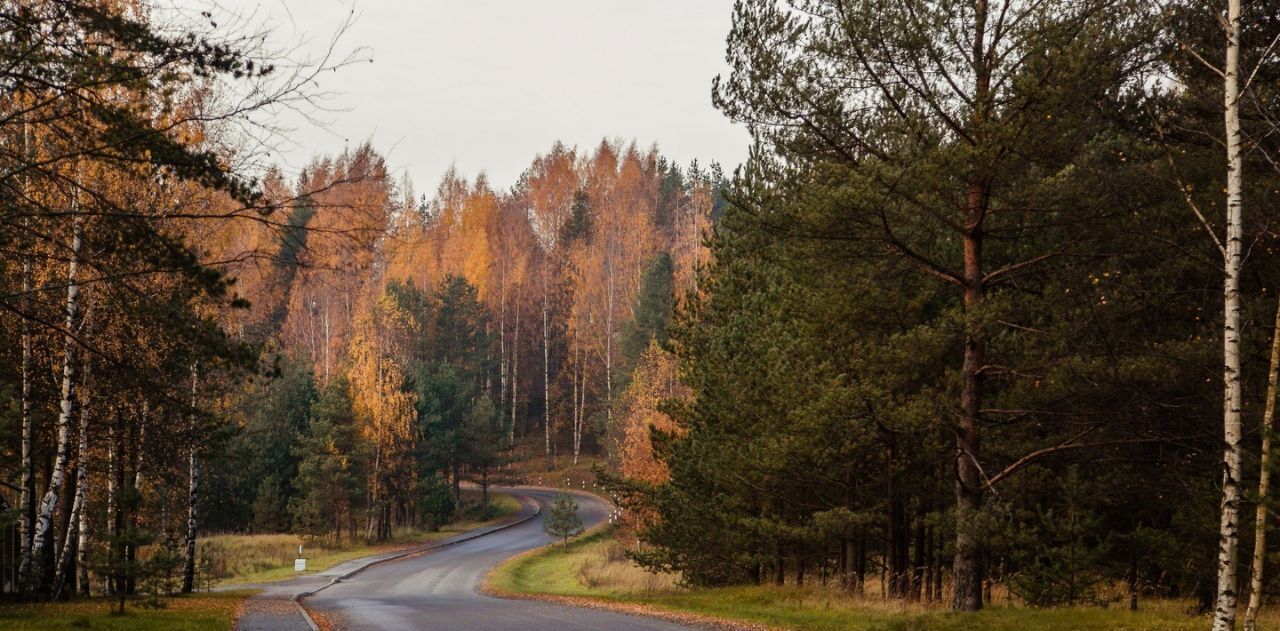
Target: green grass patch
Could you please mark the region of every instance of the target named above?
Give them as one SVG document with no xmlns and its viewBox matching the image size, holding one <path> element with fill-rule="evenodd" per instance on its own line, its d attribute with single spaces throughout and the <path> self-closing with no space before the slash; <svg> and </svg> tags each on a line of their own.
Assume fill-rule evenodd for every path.
<svg viewBox="0 0 1280 631">
<path fill-rule="evenodd" d="M 463 518 L 436 531 L 409 529 L 396 530 L 390 540 L 371 545 L 361 539 L 347 540 L 341 545 L 307 540 L 297 535 L 287 534 L 243 535 L 219 535 L 202 539 L 201 544 L 213 551 L 212 575 L 217 584 L 247 584 L 289 579 L 299 575 L 293 568 L 299 543 L 303 545 L 308 568 L 306 574 L 323 571 L 344 562 L 363 557 L 440 540 L 501 520 L 519 510 L 520 502 L 513 496 L 497 493 L 490 493 L 491 517 L 487 520 L 479 520 L 479 510 L 465 511 Z M 464 491 L 464 496 L 474 495 L 472 508 L 478 507 L 478 491 Z"/>
<path fill-rule="evenodd" d="M 487 587 L 498 592 L 584 597 L 607 603 L 641 604 L 665 611 L 689 613 L 762 624 L 774 628 L 831 631 L 1021 631 L 1032 629 L 1039 631 L 1199 631 L 1209 627 L 1209 617 L 1189 614 L 1190 602 L 1167 600 L 1143 600 L 1135 613 L 1124 608 L 1072 607 L 1038 609 L 1015 606 L 990 607 L 976 614 L 961 614 L 923 605 L 870 597 L 858 597 L 820 586 L 804 587 L 749 586 L 692 590 L 679 587 L 673 576 L 651 574 L 628 561 L 612 529 L 601 529 L 562 546 L 558 544 L 522 555 L 496 568 L 487 579 Z M 1280 629 L 1280 612 L 1265 609 L 1258 625 L 1262 629 Z"/>
<path fill-rule="evenodd" d="M 9 631 L 79 630 L 86 629 L 110 631 L 118 630 L 139 631 L 225 631 L 231 628 L 238 607 L 253 591 L 230 591 L 226 592 L 205 593 L 162 599 L 163 608 L 148 608 L 141 606 L 141 601 L 129 600 L 125 615 L 113 615 L 112 610 L 114 601 L 103 598 L 96 598 L 63 603 L 36 603 L 0 604 L 0 628 Z"/>
</svg>

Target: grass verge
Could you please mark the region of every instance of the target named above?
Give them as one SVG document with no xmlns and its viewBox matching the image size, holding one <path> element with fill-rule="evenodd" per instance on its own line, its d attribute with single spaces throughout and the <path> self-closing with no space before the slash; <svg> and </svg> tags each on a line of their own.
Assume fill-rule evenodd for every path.
<svg viewBox="0 0 1280 631">
<path fill-rule="evenodd" d="M 480 520 L 477 513 L 445 526 L 436 532 L 408 529 L 397 531 L 389 541 L 369 545 L 358 539 L 341 546 L 305 542 L 301 536 L 287 534 L 243 535 L 224 535 L 208 537 L 201 543 L 216 551 L 212 556 L 216 559 L 213 575 L 218 584 L 227 585 L 271 582 L 326 570 L 341 563 L 362 557 L 415 546 L 451 537 L 482 526 L 489 525 L 518 511 L 521 503 L 513 496 L 497 493 L 490 493 L 491 515 L 488 520 Z M 299 544 L 303 544 L 308 568 L 306 573 L 296 573 L 293 568 Z M 464 496 L 474 492 L 464 490 Z"/>
<path fill-rule="evenodd" d="M 139 601 L 130 601 L 124 615 L 112 615 L 111 610 L 114 601 L 98 598 L 62 603 L 34 603 L 0 604 L 0 628 L 9 631 L 38 631 L 75 629 L 147 631 L 152 630 L 177 631 L 225 631 L 231 628 L 238 606 L 254 592 L 246 590 L 204 593 L 163 599 L 161 608 L 144 608 Z"/>
<path fill-rule="evenodd" d="M 679 587 L 672 576 L 650 574 L 627 560 L 611 529 L 601 529 L 573 541 L 567 546 L 555 545 L 525 553 L 497 567 L 486 579 L 485 590 L 498 596 L 541 599 L 673 618 L 684 621 L 730 627 L 835 631 L 960 631 L 964 630 L 1017 631 L 1032 629 L 1047 631 L 1200 631 L 1209 625 L 1208 617 L 1188 614 L 1189 602 L 1145 600 L 1137 613 L 1126 609 L 1091 607 L 1033 608 L 1012 606 L 992 607 L 975 614 L 952 613 L 941 609 L 868 597 L 853 597 L 830 588 L 753 586 L 690 590 Z M 1270 610 L 1259 621 L 1260 629 L 1280 629 L 1280 613 Z"/>
</svg>

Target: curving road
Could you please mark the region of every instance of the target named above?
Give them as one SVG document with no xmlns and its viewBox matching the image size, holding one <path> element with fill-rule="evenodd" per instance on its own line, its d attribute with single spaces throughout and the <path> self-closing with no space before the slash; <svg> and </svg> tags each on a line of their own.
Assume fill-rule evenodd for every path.
<svg viewBox="0 0 1280 631">
<path fill-rule="evenodd" d="M 534 601 L 497 599 L 478 593 L 477 588 L 490 568 L 509 557 L 551 542 L 540 526 L 556 491 L 523 487 L 496 489 L 522 499 L 521 517 L 530 515 L 541 505 L 542 514 L 509 528 L 423 554 L 375 565 L 304 599 L 305 606 L 338 628 L 354 631 L 373 630 L 478 630 L 565 631 L 575 629 L 622 630 L 667 630 L 691 628 L 660 620 L 600 610 Z M 590 527 L 606 518 L 611 507 L 595 496 L 577 495 L 583 525 Z"/>
</svg>

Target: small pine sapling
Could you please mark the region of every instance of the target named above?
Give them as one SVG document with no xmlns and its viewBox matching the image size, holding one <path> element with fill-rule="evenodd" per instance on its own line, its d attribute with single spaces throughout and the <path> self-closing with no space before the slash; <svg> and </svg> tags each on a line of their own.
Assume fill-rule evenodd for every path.
<svg viewBox="0 0 1280 631">
<path fill-rule="evenodd" d="M 550 511 L 543 522 L 543 529 L 549 535 L 557 539 L 561 539 L 566 546 L 570 537 L 580 534 L 583 530 L 583 525 L 578 513 L 578 505 L 571 495 L 565 491 L 561 491 L 555 498 Z"/>
</svg>

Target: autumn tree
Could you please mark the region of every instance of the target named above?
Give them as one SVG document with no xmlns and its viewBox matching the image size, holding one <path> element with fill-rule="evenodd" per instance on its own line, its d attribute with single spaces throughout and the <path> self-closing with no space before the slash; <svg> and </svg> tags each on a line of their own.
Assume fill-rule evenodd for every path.
<svg viewBox="0 0 1280 631">
<path fill-rule="evenodd" d="M 388 296 L 382 295 L 367 312 L 359 315 L 355 323 L 349 352 L 352 408 L 361 435 L 372 452 L 372 462 L 366 472 L 367 490 L 365 540 L 384 540 L 391 535 L 391 508 L 397 494 L 407 493 L 402 475 L 411 470 L 406 458 L 413 443 L 414 395 L 404 388 L 406 382 L 405 361 L 408 349 L 405 345 L 414 328 L 413 318 Z"/>
</svg>

